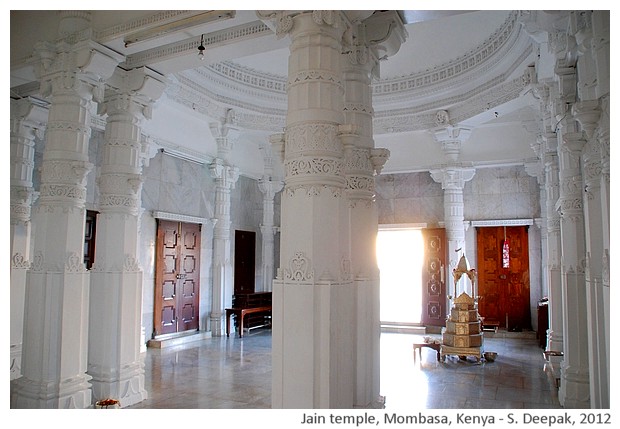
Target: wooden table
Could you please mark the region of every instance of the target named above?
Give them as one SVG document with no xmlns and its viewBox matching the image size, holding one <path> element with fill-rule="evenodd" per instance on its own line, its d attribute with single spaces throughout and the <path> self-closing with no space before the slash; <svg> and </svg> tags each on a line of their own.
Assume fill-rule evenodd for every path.
<svg viewBox="0 0 620 429">
<path fill-rule="evenodd" d="M 258 313 L 271 312 L 272 308 L 271 306 L 260 306 L 262 307 L 238 308 L 229 308 L 225 309 L 226 315 L 226 336 L 229 337 L 230 329 L 230 317 L 234 314 L 238 318 L 239 322 L 239 336 L 243 338 L 244 319 L 246 315 L 251 314 Z"/>
<path fill-rule="evenodd" d="M 436 351 L 437 359 L 437 361 L 440 361 L 440 350 L 441 344 L 437 343 L 414 343 L 413 345 L 414 363 L 418 354 L 415 352 L 418 352 L 420 357 L 420 362 L 422 359 L 421 354 L 421 350 L 423 347 L 427 347 L 432 349 Z"/>
</svg>

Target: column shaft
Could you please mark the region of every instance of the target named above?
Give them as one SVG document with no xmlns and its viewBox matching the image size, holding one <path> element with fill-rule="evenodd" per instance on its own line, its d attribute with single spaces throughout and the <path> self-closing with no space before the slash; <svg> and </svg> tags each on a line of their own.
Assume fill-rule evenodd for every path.
<svg viewBox="0 0 620 429">
<path fill-rule="evenodd" d="M 107 120 L 99 186 L 99 214 L 97 227 L 96 258 L 91 274 L 90 323 L 88 372 L 92 377 L 94 401 L 111 398 L 119 400 L 121 407 L 132 405 L 148 398 L 144 385 L 144 364 L 141 359 L 142 278 L 143 272 L 139 264 L 139 222 L 142 181 L 141 175 L 142 161 L 141 122 L 150 110 L 150 103 L 162 93 L 164 85 L 160 77 L 139 68 L 128 72 L 117 69 L 109 84 L 104 104 L 100 105 L 99 114 L 107 114 Z"/>
<path fill-rule="evenodd" d="M 564 337 L 564 358 L 561 369 L 562 377 L 559 394 L 560 403 L 567 408 L 588 408 L 590 404 L 588 333 L 587 324 L 582 322 L 588 320 L 586 287 L 585 278 L 586 257 L 582 186 L 581 163 L 580 159 L 583 142 L 581 133 L 569 132 L 563 128 L 558 149 L 560 172 L 560 196 L 556 206 L 560 214 L 560 226 L 562 246 L 562 264 L 561 268 L 563 297 L 564 331 L 571 334 Z"/>
<path fill-rule="evenodd" d="M 100 94 L 101 81 L 109 78 L 121 57 L 95 44 L 83 42 L 73 46 L 60 44 L 43 53 L 45 58 L 54 58 L 43 62 L 40 69 L 42 93 L 51 97 L 47 136 L 42 166 L 39 205 L 33 215 L 33 262 L 27 277 L 22 368 L 24 376 L 14 382 L 12 396 L 12 406 L 18 408 L 85 408 L 91 406 L 91 387 L 87 373 L 88 308 L 89 302 L 89 275 L 83 263 L 84 230 L 85 220 L 86 176 L 92 167 L 88 160 L 88 149 L 90 134 L 90 114 L 93 95 Z"/>
<path fill-rule="evenodd" d="M 546 196 L 547 230 L 547 274 L 549 285 L 549 322 L 547 351 L 564 352 L 563 330 L 562 283 L 560 270 L 561 262 L 561 243 L 559 214 L 555 208 L 559 195 L 559 179 L 558 172 L 559 168 L 557 154 L 546 153 L 545 168 L 546 178 L 545 182 Z"/>
<path fill-rule="evenodd" d="M 234 188 L 239 175 L 238 169 L 227 164 L 221 158 L 216 158 L 213 163 L 209 166 L 211 175 L 216 179 L 215 212 L 215 223 L 213 235 L 213 292 L 212 309 L 210 317 L 212 336 L 223 336 L 224 309 L 232 306 L 233 284 L 233 273 L 231 261 L 231 233 L 230 229 L 231 221 L 230 214 L 231 192 Z"/>
<path fill-rule="evenodd" d="M 262 290 L 266 292 L 272 292 L 273 284 L 272 286 L 275 271 L 274 264 L 274 238 L 276 231 L 274 224 L 274 200 L 276 193 L 280 191 L 284 182 L 265 178 L 259 181 L 259 188 L 263 194 L 263 221 L 261 227 L 262 244 L 261 245 L 262 252 L 261 269 L 263 284 Z"/>
<path fill-rule="evenodd" d="M 32 181 L 34 165 L 35 139 L 37 132 L 41 136 L 47 120 L 47 109 L 29 99 L 11 100 L 11 129 L 10 152 L 11 165 L 10 214 L 10 249 L 11 261 L 10 284 L 10 376 L 11 380 L 21 377 L 21 365 L 25 294 L 27 269 L 30 265 L 31 225 L 31 207 L 35 195 Z"/>
<path fill-rule="evenodd" d="M 343 122 L 343 88 L 341 78 L 341 37 L 345 27 L 339 12 L 315 11 L 285 17 L 283 23 L 290 23 L 291 44 L 289 62 L 288 109 L 284 157 L 285 187 L 282 197 L 281 253 L 280 268 L 273 284 L 273 351 L 272 404 L 274 408 L 349 408 L 353 406 L 354 355 L 353 324 L 355 318 L 348 241 L 348 209 L 344 193 L 345 187 L 343 146 L 338 136 L 339 127 Z"/>
<path fill-rule="evenodd" d="M 354 284 L 355 301 L 355 349 L 354 353 L 355 373 L 355 389 L 354 406 L 359 407 L 371 407 L 382 406 L 384 400 L 380 395 L 380 304 L 379 274 L 376 257 L 376 242 L 378 230 L 378 211 L 375 199 L 375 172 L 379 172 L 389 156 L 389 151 L 374 148 L 372 125 L 373 113 L 372 103 L 371 72 L 379 63 L 371 48 L 363 46 L 354 46 L 342 56 L 343 64 L 343 81 L 345 90 L 344 109 L 345 126 L 341 136 L 345 152 L 345 175 L 347 182 L 347 194 L 349 202 L 351 271 Z"/>
</svg>

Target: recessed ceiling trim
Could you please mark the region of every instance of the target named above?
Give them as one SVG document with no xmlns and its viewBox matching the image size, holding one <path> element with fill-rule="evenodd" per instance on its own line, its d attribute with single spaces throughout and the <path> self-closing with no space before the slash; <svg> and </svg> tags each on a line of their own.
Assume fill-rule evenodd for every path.
<svg viewBox="0 0 620 429">
<path fill-rule="evenodd" d="M 133 33 L 124 38 L 125 48 L 133 44 L 149 40 L 182 30 L 215 21 L 234 18 L 235 14 L 235 10 L 227 10 L 225 11 L 209 11 L 185 18 L 177 20 Z"/>
</svg>

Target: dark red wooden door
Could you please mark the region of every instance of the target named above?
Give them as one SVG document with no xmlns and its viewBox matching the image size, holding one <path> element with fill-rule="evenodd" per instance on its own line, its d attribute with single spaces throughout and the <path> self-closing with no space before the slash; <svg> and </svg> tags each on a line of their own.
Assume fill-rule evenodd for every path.
<svg viewBox="0 0 620 429">
<path fill-rule="evenodd" d="M 200 252 L 200 225 L 162 220 L 158 220 L 156 251 L 154 319 L 154 335 L 172 334 L 185 331 L 198 329 L 199 325 Z"/>
<path fill-rule="evenodd" d="M 445 229 L 440 228 L 422 229 L 424 244 L 424 264 L 422 270 L 422 313 L 421 322 L 426 326 L 444 326 L 446 315 L 446 291 L 445 280 L 446 242 Z"/>
<path fill-rule="evenodd" d="M 256 243 L 256 233 L 252 231 L 235 230 L 235 234 L 234 287 L 234 295 L 253 293 L 255 292 L 255 261 L 256 253 L 255 249 Z"/>
<path fill-rule="evenodd" d="M 499 322 L 499 326 L 508 330 L 531 329 L 529 300 L 530 296 L 528 240 L 527 226 L 516 226 L 514 227 L 481 227 L 477 229 L 477 253 L 478 269 L 479 311 L 480 315 L 486 319 Z M 507 240 L 508 255 L 504 255 L 504 244 Z"/>
</svg>

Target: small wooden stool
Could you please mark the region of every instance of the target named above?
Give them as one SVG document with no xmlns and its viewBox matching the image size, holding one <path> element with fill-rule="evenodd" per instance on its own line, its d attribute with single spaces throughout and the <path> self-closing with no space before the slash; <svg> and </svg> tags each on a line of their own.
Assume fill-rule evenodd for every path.
<svg viewBox="0 0 620 429">
<path fill-rule="evenodd" d="M 421 354 L 421 350 L 423 347 L 427 347 L 432 349 L 436 351 L 437 359 L 437 361 L 440 361 L 440 350 L 441 344 L 435 343 L 414 343 L 413 346 L 414 362 L 416 361 L 417 353 L 415 352 L 418 352 L 420 357 L 420 362 L 422 359 Z"/>
</svg>

